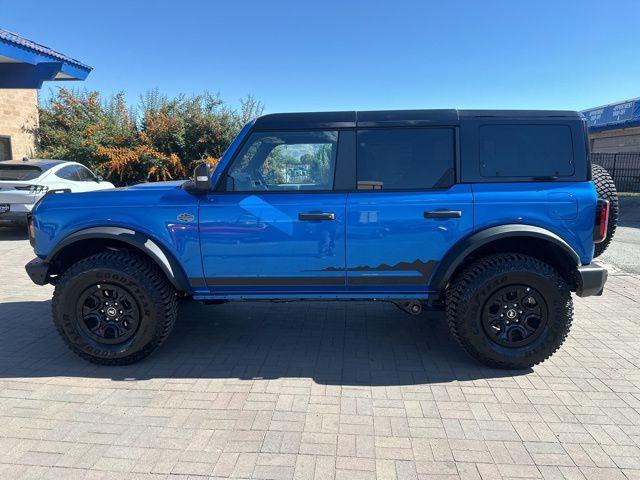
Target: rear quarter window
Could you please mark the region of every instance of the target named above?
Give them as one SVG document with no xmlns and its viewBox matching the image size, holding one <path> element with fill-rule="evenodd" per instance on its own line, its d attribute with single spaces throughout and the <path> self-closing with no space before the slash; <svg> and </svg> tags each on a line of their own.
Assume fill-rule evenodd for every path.
<svg viewBox="0 0 640 480">
<path fill-rule="evenodd" d="M 575 171 L 573 146 L 571 128 L 567 125 L 510 125 L 493 124 L 479 126 L 479 151 L 480 175 L 485 178 L 550 177 L 571 177 Z"/>
</svg>

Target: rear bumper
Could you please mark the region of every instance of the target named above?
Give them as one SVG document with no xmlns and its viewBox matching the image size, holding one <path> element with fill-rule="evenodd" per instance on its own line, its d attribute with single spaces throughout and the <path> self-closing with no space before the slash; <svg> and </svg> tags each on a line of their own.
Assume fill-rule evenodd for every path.
<svg viewBox="0 0 640 480">
<path fill-rule="evenodd" d="M 577 268 L 577 285 L 576 294 L 581 297 L 594 296 L 602 295 L 603 289 L 607 279 L 607 270 L 603 267 L 596 263 L 592 263 L 587 265 L 583 265 Z"/>
<path fill-rule="evenodd" d="M 25 269 L 28 275 L 33 282 L 38 285 L 43 285 L 48 283 L 49 264 L 43 260 L 39 258 L 35 258 L 25 265 Z"/>
<path fill-rule="evenodd" d="M 9 211 L 4 213 L 0 213 L 0 224 L 7 223 L 26 223 L 28 211 Z"/>
</svg>

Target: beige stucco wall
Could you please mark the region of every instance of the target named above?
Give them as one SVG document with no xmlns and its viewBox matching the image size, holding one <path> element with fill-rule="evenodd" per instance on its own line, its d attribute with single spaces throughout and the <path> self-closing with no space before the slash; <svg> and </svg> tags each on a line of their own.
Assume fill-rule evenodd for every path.
<svg viewBox="0 0 640 480">
<path fill-rule="evenodd" d="M 0 89 L 0 136 L 7 136 L 11 137 L 12 155 L 13 159 L 20 159 L 25 156 L 32 157 L 35 155 L 35 136 L 34 131 L 38 124 L 37 94 L 37 90 L 33 89 Z"/>
</svg>

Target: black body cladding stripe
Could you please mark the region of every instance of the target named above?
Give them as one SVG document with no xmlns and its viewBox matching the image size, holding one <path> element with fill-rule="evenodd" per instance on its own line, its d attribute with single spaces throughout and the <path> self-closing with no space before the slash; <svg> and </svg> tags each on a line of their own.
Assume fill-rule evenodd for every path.
<svg viewBox="0 0 640 480">
<path fill-rule="evenodd" d="M 206 278 L 206 285 L 211 286 L 283 286 L 344 285 L 344 276 L 337 277 L 214 277 Z M 194 286 L 194 280 L 201 281 L 201 279 L 191 279 Z"/>
</svg>

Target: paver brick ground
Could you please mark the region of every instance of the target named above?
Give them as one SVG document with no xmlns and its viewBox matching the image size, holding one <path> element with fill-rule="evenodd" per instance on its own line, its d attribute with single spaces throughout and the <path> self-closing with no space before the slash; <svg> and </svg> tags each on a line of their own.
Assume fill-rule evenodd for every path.
<svg viewBox="0 0 640 480">
<path fill-rule="evenodd" d="M 152 358 L 130 367 L 98 367 L 73 356 L 58 337 L 50 319 L 51 286 L 38 287 L 30 283 L 22 267 L 33 256 L 27 241 L 6 232 L 0 244 L 0 479 L 122 479 L 252 478 L 269 479 L 498 479 L 502 478 L 595 479 L 640 478 L 640 277 L 619 272 L 611 276 L 603 297 L 575 299 L 575 322 L 565 345 L 551 359 L 529 371 L 503 371 L 486 368 L 469 359 L 450 339 L 440 312 L 411 317 L 386 303 L 253 303 L 206 306 L 181 304 L 178 326 L 165 345 Z"/>
</svg>

